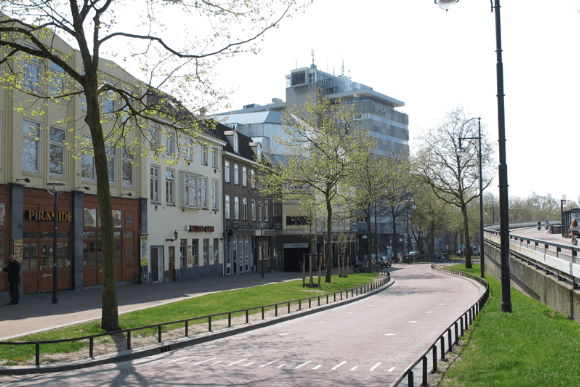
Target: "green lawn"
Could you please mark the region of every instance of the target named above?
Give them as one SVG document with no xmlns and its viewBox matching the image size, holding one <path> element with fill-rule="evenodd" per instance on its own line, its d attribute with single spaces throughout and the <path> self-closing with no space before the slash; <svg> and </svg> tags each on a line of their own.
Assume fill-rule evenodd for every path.
<svg viewBox="0 0 580 387">
<path fill-rule="evenodd" d="M 322 288 L 302 288 L 302 280 L 252 287 L 236 290 L 219 292 L 159 306 L 123 314 L 119 316 L 121 329 L 126 329 L 185 319 L 260 306 L 322 295 L 356 287 L 371 283 L 378 278 L 378 274 L 374 273 L 366 274 L 349 274 L 349 278 L 341 278 L 333 275 L 331 283 L 325 283 L 322 277 Z M 52 330 L 20 337 L 9 341 L 43 341 L 95 335 L 104 332 L 100 327 L 100 319 L 90 322 Z M 34 356 L 34 346 L 0 346 L 0 361 L 11 360 L 15 365 L 23 356 L 28 359 Z M 41 354 L 67 353 L 74 352 L 88 346 L 88 341 L 41 345 Z M 182 328 L 183 324 L 165 327 L 164 330 Z M 153 330 L 139 332 L 143 334 L 152 334 Z M 197 321 L 199 323 L 207 323 L 207 319 Z M 260 309 L 249 313 L 261 313 Z M 226 314 L 220 318 L 227 318 Z"/>
<path fill-rule="evenodd" d="M 511 291 L 512 313 L 500 313 L 501 293 L 501 283 L 493 278 L 486 276 L 490 289 L 490 298 L 474 322 L 473 329 L 468 330 L 464 338 L 467 344 L 454 367 L 447 371 L 441 384 L 448 387 L 463 386 L 580 386 L 580 325 L 512 288 Z M 473 269 L 466 270 L 464 265 L 456 265 L 449 268 L 470 272 L 476 275 L 480 273 L 479 265 L 474 265 Z"/>
</svg>

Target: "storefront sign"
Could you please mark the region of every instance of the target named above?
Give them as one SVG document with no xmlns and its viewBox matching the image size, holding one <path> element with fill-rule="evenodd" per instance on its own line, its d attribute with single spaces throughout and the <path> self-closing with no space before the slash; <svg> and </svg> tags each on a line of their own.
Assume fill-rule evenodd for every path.
<svg viewBox="0 0 580 387">
<path fill-rule="evenodd" d="M 284 243 L 284 248 L 309 248 L 308 243 Z"/>
<path fill-rule="evenodd" d="M 13 242 L 13 254 L 16 260 L 20 263 L 22 263 L 23 259 L 23 240 L 21 239 L 15 239 Z"/>
<path fill-rule="evenodd" d="M 140 238 L 140 265 L 143 266 L 147 266 L 148 264 L 148 235 L 141 235 Z"/>
<path fill-rule="evenodd" d="M 276 231 L 272 230 L 263 230 L 263 234 L 261 235 L 266 236 L 275 236 L 277 234 Z"/>
<path fill-rule="evenodd" d="M 189 231 L 192 232 L 214 232 L 215 229 L 214 226 L 194 226 L 190 225 L 189 227 Z"/>
<path fill-rule="evenodd" d="M 48 221 L 54 221 L 54 211 L 47 211 L 26 210 L 24 213 L 24 220 Z M 57 212 L 57 221 L 72 221 L 72 213 L 62 212 Z"/>
</svg>

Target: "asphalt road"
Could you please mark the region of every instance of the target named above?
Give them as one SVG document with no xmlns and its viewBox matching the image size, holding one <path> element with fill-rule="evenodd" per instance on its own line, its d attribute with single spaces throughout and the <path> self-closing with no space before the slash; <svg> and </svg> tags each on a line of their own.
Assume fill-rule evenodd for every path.
<svg viewBox="0 0 580 387">
<path fill-rule="evenodd" d="M 133 361 L 106 365 L 76 371 L 37 376 L 10 385 L 43 386 L 300 386 L 308 385 L 323 386 L 390 386 L 401 376 L 405 369 L 427 350 L 440 334 L 481 296 L 483 289 L 472 281 L 431 271 L 428 265 L 395 265 L 391 273 L 397 282 L 391 288 L 359 301 L 267 327 L 183 349 Z"/>
</svg>

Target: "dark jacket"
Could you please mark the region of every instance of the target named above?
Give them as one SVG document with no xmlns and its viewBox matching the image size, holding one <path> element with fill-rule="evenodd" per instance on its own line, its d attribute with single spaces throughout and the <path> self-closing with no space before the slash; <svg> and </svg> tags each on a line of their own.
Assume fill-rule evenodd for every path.
<svg viewBox="0 0 580 387">
<path fill-rule="evenodd" d="M 20 266 L 19 262 L 15 259 L 11 261 L 7 267 L 3 268 L 3 272 L 8 272 L 8 282 L 11 283 L 15 283 L 20 281 Z"/>
</svg>

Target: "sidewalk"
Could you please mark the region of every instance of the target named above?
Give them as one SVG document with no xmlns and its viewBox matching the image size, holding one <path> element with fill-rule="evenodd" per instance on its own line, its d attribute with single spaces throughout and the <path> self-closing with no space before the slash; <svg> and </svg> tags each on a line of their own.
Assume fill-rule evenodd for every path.
<svg viewBox="0 0 580 387">
<path fill-rule="evenodd" d="M 21 298 L 19 304 L 15 306 L 0 305 L 0 340 L 2 340 L 27 334 L 100 318 L 101 314 L 101 288 L 94 288 L 72 291 L 58 291 L 58 304 L 52 304 L 52 292 L 28 295 Z M 117 287 L 118 306 L 119 314 L 160 305 L 210 293 L 294 280 L 303 278 L 301 272 L 269 272 L 261 279 L 261 273 L 246 274 L 238 276 L 218 277 L 179 282 L 158 283 L 143 285 L 137 284 Z M 333 269 L 333 275 L 337 273 L 337 269 Z"/>
</svg>

